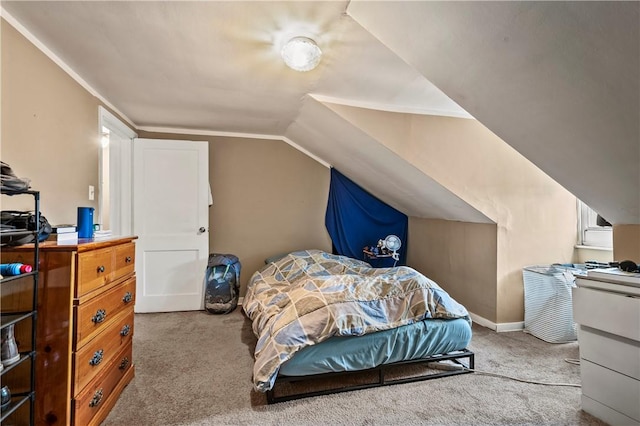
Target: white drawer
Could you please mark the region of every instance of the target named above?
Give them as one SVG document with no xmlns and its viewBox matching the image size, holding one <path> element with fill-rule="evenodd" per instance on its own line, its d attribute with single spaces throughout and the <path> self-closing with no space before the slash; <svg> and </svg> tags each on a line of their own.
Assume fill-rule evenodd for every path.
<svg viewBox="0 0 640 426">
<path fill-rule="evenodd" d="M 636 421 L 625 415 L 607 406 L 584 395 L 582 395 L 581 400 L 582 410 L 602 420 L 611 425 L 640 426 L 640 421 Z"/>
<path fill-rule="evenodd" d="M 640 381 L 640 342 L 634 341 L 620 337 L 594 329 L 580 326 L 578 333 L 579 339 L 579 349 L 581 358 L 611 369 L 636 379 Z"/>
<path fill-rule="evenodd" d="M 582 391 L 583 395 L 609 407 L 639 422 L 640 420 L 640 381 L 616 372 L 583 359 L 582 358 L 581 365 Z"/>
<path fill-rule="evenodd" d="M 640 342 L 640 298 L 617 293 L 578 287 L 573 289 L 573 301 L 574 319 L 576 323 L 617 335 Z"/>
</svg>

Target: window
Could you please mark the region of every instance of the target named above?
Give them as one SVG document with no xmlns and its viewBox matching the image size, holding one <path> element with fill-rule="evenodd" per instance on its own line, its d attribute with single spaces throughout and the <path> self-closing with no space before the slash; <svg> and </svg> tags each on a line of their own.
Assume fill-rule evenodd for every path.
<svg viewBox="0 0 640 426">
<path fill-rule="evenodd" d="M 611 225 L 602 226 L 602 217 L 600 226 L 598 223 L 598 214 L 592 209 L 580 200 L 578 200 L 578 218 L 579 244 L 585 246 L 597 248 L 607 248 L 609 249 L 613 247 L 613 242 L 612 229 Z"/>
</svg>

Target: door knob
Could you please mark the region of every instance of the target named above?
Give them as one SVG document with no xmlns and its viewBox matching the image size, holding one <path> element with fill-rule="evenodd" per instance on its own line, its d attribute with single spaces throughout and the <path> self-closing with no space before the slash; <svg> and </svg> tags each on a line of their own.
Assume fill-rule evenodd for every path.
<svg viewBox="0 0 640 426">
<path fill-rule="evenodd" d="M 206 230 L 206 228 L 204 227 L 200 227 L 199 230 L 200 233 L 204 233 Z"/>
</svg>

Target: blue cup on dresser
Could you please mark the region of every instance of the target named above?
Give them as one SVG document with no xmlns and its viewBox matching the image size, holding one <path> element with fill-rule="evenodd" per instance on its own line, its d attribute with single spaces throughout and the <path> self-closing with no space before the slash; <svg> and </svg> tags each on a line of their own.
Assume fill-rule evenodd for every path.
<svg viewBox="0 0 640 426">
<path fill-rule="evenodd" d="M 92 238 L 94 231 L 94 207 L 78 207 L 77 220 L 78 238 Z"/>
</svg>

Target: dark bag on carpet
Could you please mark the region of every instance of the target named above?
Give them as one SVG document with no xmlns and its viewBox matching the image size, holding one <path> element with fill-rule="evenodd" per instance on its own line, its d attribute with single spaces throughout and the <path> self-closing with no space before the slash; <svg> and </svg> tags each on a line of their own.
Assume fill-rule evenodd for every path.
<svg viewBox="0 0 640 426">
<path fill-rule="evenodd" d="M 241 265 L 237 256 L 230 254 L 214 254 L 209 255 L 208 264 L 205 275 L 205 309 L 209 312 L 215 314 L 226 314 L 232 312 L 237 307 L 239 296 L 239 289 Z"/>
<path fill-rule="evenodd" d="M 2 244 L 14 246 L 35 242 L 35 238 L 34 234 L 21 235 L 17 236 L 11 236 L 5 235 L 6 231 L 36 231 L 37 227 L 37 221 L 39 218 L 39 224 L 38 241 L 41 242 L 47 239 L 52 232 L 52 228 L 47 219 L 41 213 L 37 219 L 35 214 L 29 211 L 3 210 L 0 215 L 0 219 L 2 226 Z"/>
</svg>

